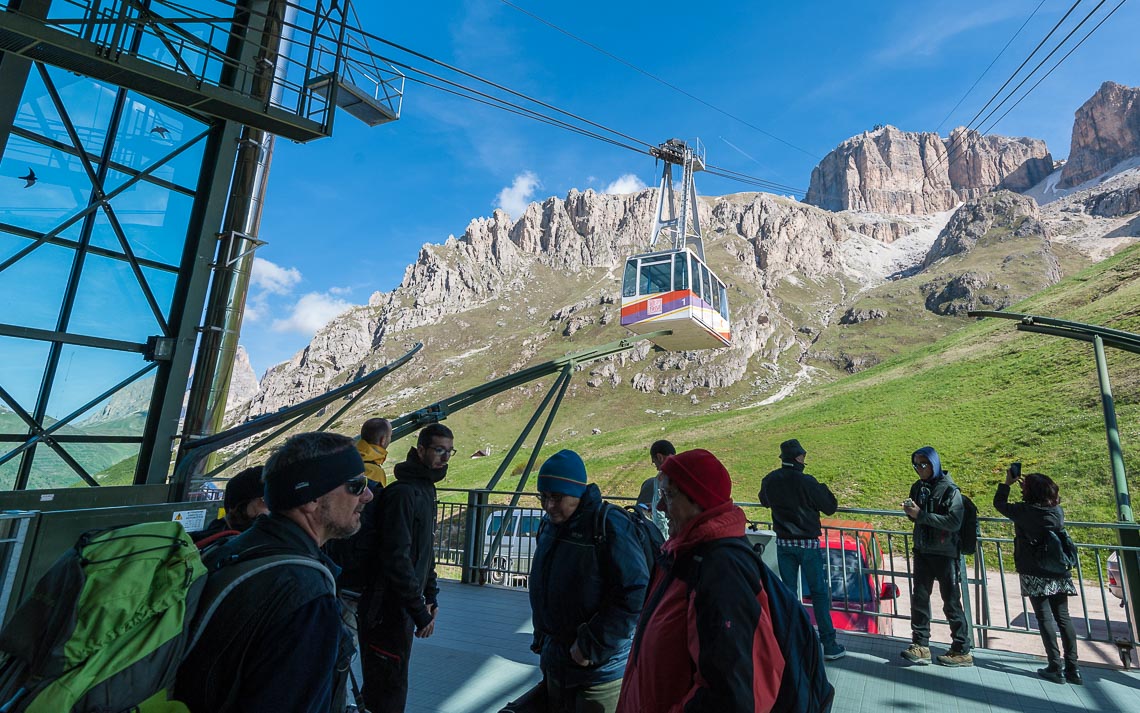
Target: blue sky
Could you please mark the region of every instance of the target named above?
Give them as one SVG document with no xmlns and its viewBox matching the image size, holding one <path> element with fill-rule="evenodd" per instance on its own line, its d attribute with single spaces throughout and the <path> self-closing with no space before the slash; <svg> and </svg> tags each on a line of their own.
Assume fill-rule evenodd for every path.
<svg viewBox="0 0 1140 713">
<path fill-rule="evenodd" d="M 366 30 L 648 142 L 700 137 L 713 164 L 806 190 L 813 166 L 840 141 L 882 122 L 913 131 L 948 130 L 967 123 L 1072 4 L 1067 0 L 1047 0 L 974 91 L 944 124 L 943 119 L 1041 0 L 927 2 L 685 3 L 672 0 L 556 3 L 520 0 L 512 2 L 788 143 L 778 141 L 589 48 L 497 0 L 410 3 L 357 2 L 362 24 Z M 318 326 L 349 305 L 366 303 L 371 292 L 394 289 L 423 244 L 461 234 L 469 221 L 504 205 L 516 218 L 519 204 L 578 189 L 635 188 L 658 180 L 651 158 L 408 83 L 400 122 L 369 128 L 341 112 L 332 137 L 303 145 L 279 140 L 272 166 L 257 267 L 242 337 L 258 374 L 304 347 Z M 1068 155 L 1073 112 L 1106 80 L 1140 86 L 1140 3 L 1127 3 L 992 131 L 999 134 L 1044 138 L 1056 159 Z M 753 189 L 724 179 L 698 175 L 698 192 L 712 196 Z M 1119 0 L 1111 0 L 1045 66 L 1046 70 Z M 1049 48 L 1097 3 L 1084 2 L 1049 44 Z M 427 64 L 378 45 L 380 52 L 427 69 Z"/>
</svg>

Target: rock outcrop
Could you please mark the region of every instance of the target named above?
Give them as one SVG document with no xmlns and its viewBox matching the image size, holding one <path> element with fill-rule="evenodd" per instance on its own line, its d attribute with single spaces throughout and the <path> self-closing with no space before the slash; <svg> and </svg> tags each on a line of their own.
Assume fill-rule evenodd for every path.
<svg viewBox="0 0 1140 713">
<path fill-rule="evenodd" d="M 1096 178 L 1125 160 L 1140 155 L 1140 88 L 1128 87 L 1109 81 L 1102 84 L 1098 91 L 1075 112 L 1070 153 L 1058 185 L 1063 188 L 1072 187 Z"/>
<path fill-rule="evenodd" d="M 259 384 L 245 348 L 240 345 L 236 349 L 227 398 L 227 412 L 249 401 L 257 395 L 259 388 Z"/>
<path fill-rule="evenodd" d="M 1034 199 L 1007 191 L 1001 191 L 968 202 L 956 211 L 927 253 L 923 261 L 923 266 L 929 266 L 944 258 L 969 251 L 983 238 L 991 242 L 1034 235 L 1046 236 L 1046 228 L 1041 222 L 1039 209 Z"/>
<path fill-rule="evenodd" d="M 1044 142 L 1037 139 L 988 136 L 963 128 L 954 129 L 946 140 L 934 133 L 903 132 L 891 125 L 848 139 L 827 155 L 813 171 L 805 202 L 833 211 L 848 210 L 880 213 L 924 215 L 948 210 L 960 203 L 1000 187 L 1023 190 L 1035 185 L 1053 170 L 1053 160 Z"/>
</svg>

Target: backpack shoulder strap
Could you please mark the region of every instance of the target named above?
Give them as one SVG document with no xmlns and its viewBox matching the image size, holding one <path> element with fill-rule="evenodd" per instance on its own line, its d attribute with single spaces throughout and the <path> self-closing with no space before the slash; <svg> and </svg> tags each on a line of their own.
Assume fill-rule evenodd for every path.
<svg viewBox="0 0 1140 713">
<path fill-rule="evenodd" d="M 608 513 L 612 505 L 607 501 L 603 500 L 594 513 L 593 534 L 593 541 L 596 546 L 604 545 L 607 539 L 605 524 Z"/>
<path fill-rule="evenodd" d="M 199 605 L 199 614 L 185 652 L 192 650 L 204 632 L 211 619 L 222 603 L 238 586 L 259 574 L 277 567 L 286 565 L 316 569 L 323 574 L 329 593 L 335 596 L 336 590 L 336 582 L 330 570 L 320 561 L 310 557 L 288 554 L 280 554 L 251 558 L 224 566 L 211 575 Z"/>
</svg>

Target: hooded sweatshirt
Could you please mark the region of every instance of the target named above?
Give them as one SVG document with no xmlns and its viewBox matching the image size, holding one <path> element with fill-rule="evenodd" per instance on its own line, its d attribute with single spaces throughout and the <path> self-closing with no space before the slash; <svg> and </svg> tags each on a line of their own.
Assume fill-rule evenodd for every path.
<svg viewBox="0 0 1140 713">
<path fill-rule="evenodd" d="M 920 479 L 913 484 L 910 490 L 910 498 L 922 509 L 914 521 L 913 538 L 913 548 L 916 554 L 958 557 L 960 553 L 960 530 L 964 516 L 964 507 L 960 491 L 947 472 L 942 469 L 939 455 L 933 447 L 923 447 L 912 453 L 912 463 L 915 456 L 924 456 L 930 461 L 934 475 L 927 482 Z"/>
<path fill-rule="evenodd" d="M 366 441 L 362 438 L 357 438 L 356 447 L 364 463 L 366 477 L 371 481 L 378 484 L 381 488 L 387 485 L 387 475 L 382 466 L 388 455 L 387 450 L 381 446 Z"/>
</svg>

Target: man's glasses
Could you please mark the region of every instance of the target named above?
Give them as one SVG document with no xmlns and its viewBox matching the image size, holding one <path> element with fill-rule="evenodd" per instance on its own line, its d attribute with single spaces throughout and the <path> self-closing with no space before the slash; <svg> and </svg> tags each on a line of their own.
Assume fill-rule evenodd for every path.
<svg viewBox="0 0 1140 713">
<path fill-rule="evenodd" d="M 361 474 L 350 479 L 344 483 L 346 489 L 352 496 L 359 496 L 367 487 L 368 481 L 365 475 Z"/>
<path fill-rule="evenodd" d="M 559 504 L 566 495 L 559 493 L 539 492 L 536 496 L 539 502 L 544 506 L 548 503 L 555 505 Z"/>
<path fill-rule="evenodd" d="M 917 471 L 925 470 L 931 467 L 931 464 L 927 462 L 921 462 L 917 463 L 913 463 L 913 468 Z"/>
<path fill-rule="evenodd" d="M 440 457 L 446 456 L 449 457 L 453 456 L 458 450 L 454 448 L 446 448 L 438 446 L 427 446 L 426 450 L 433 452 Z"/>
<path fill-rule="evenodd" d="M 676 498 L 679 493 L 679 491 L 675 489 L 670 489 L 660 488 L 658 491 L 660 499 L 667 503 L 671 503 Z"/>
</svg>

